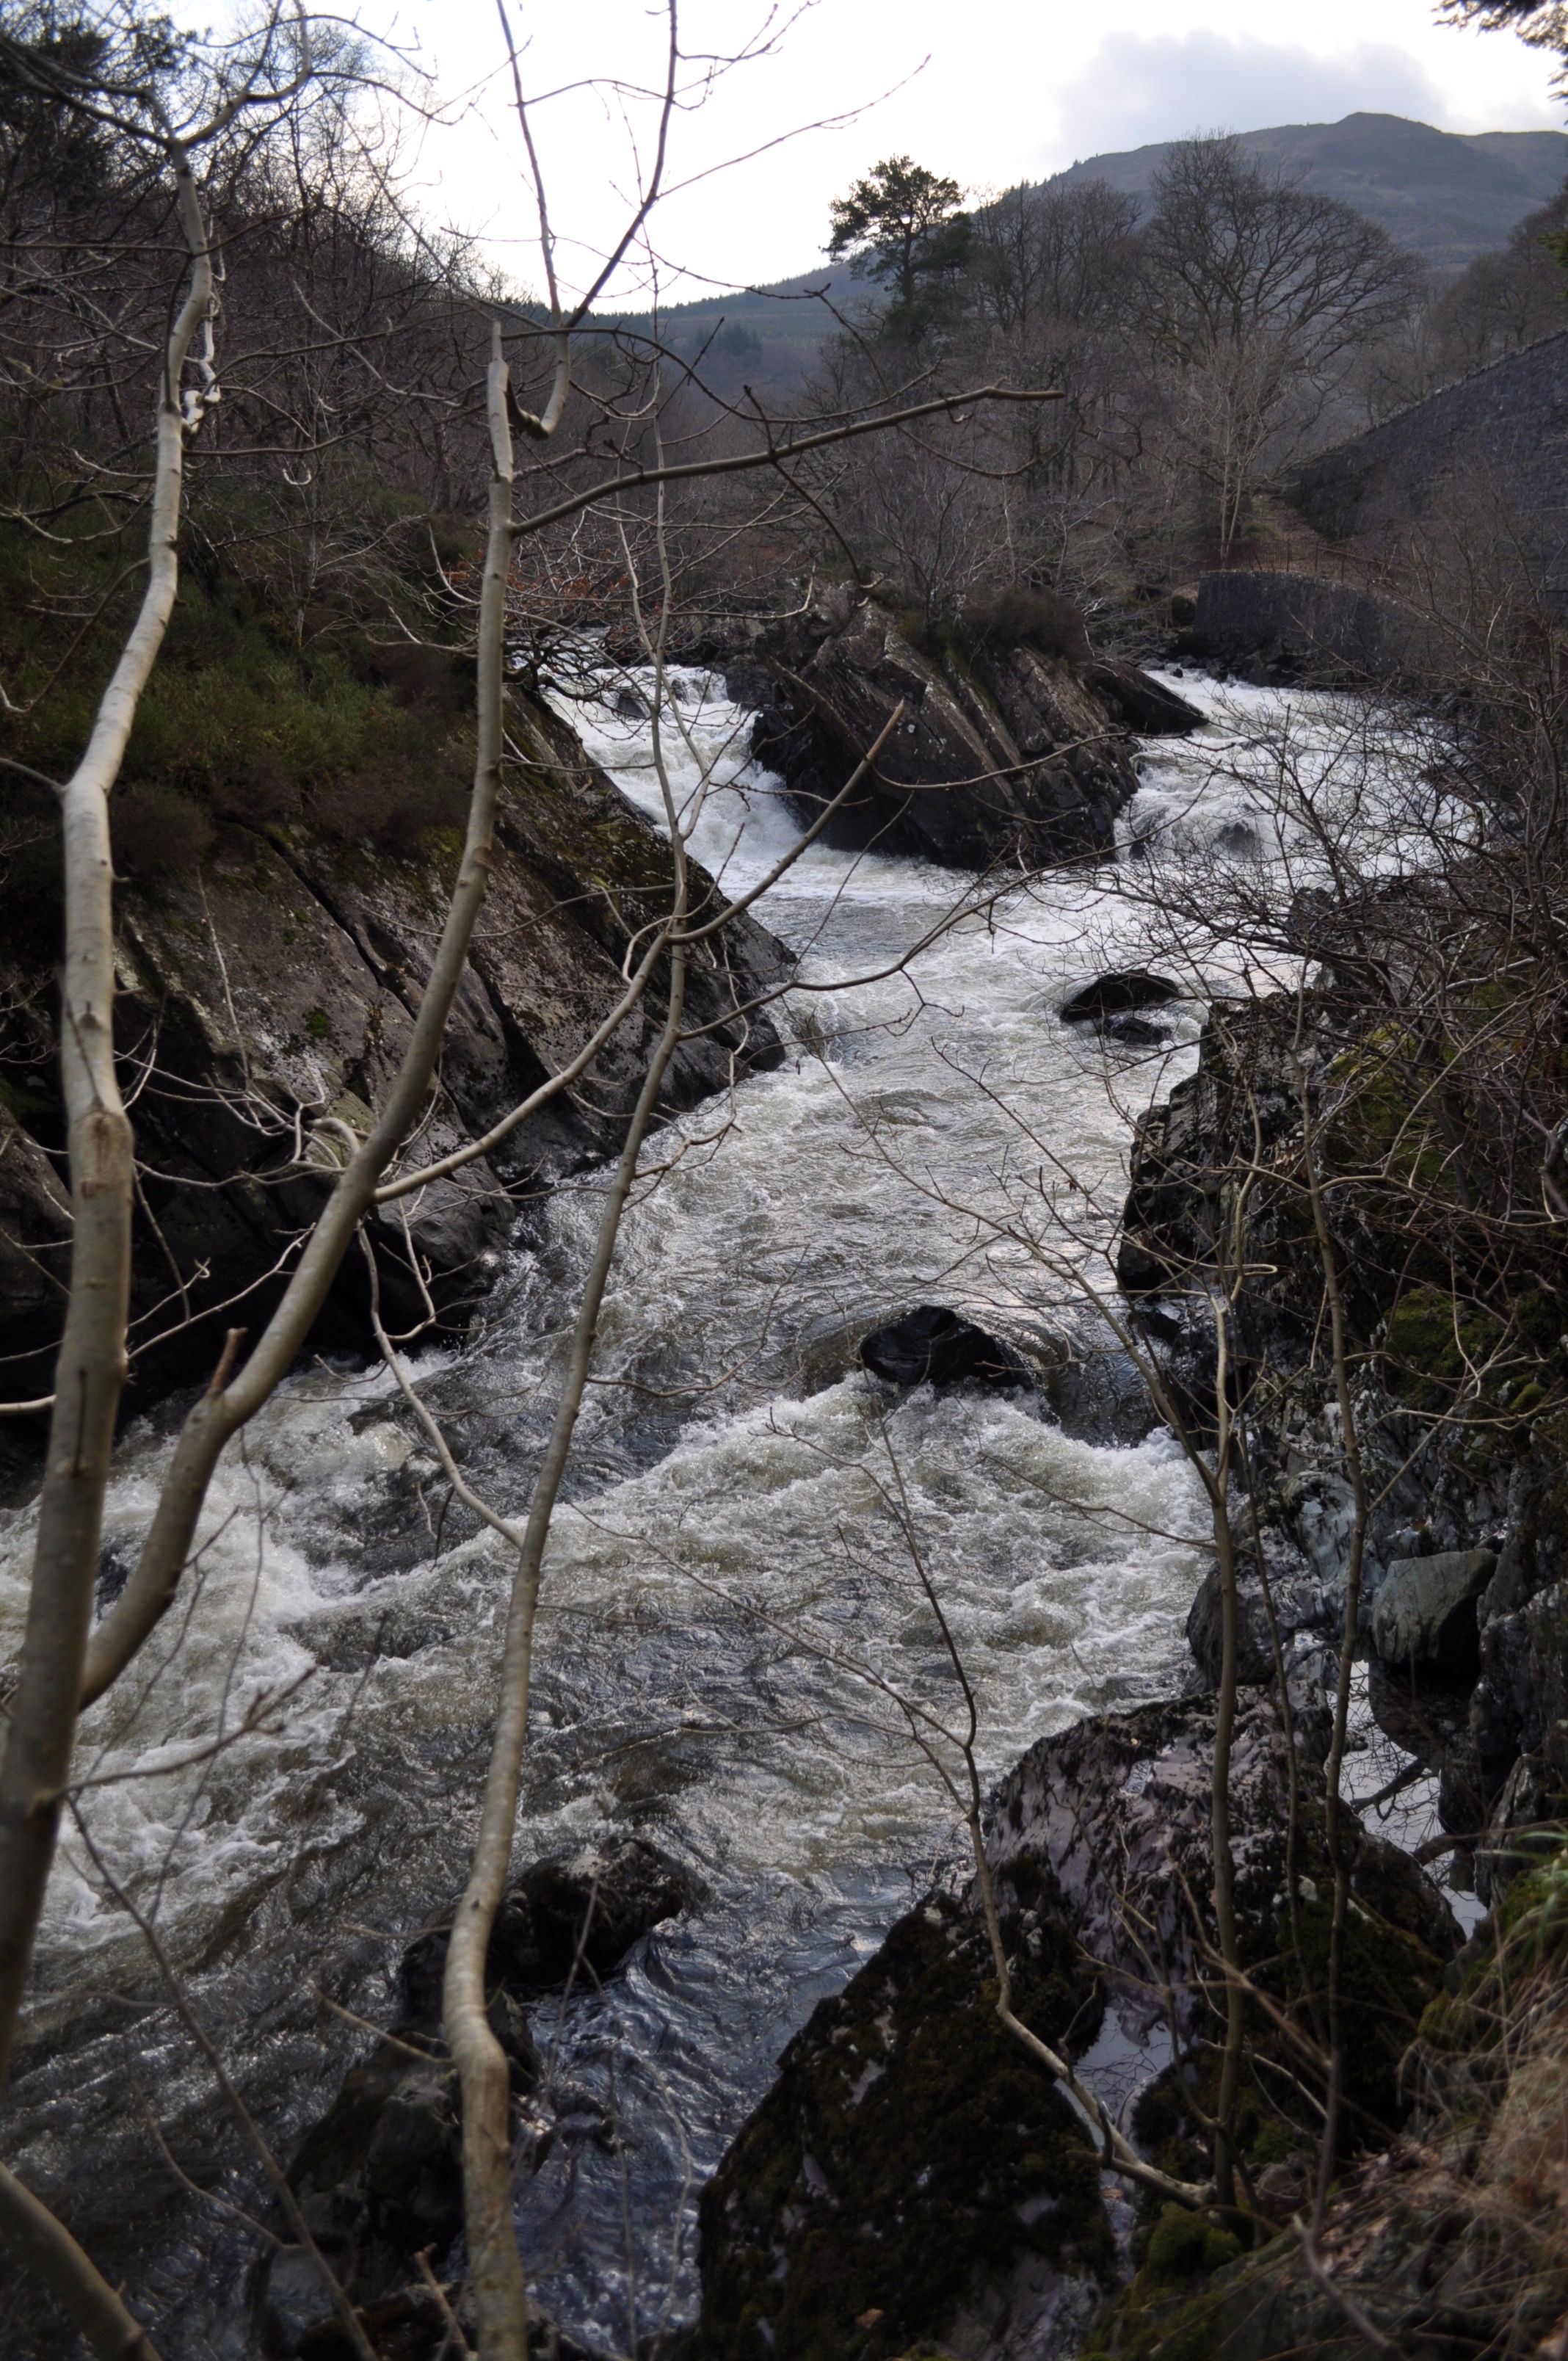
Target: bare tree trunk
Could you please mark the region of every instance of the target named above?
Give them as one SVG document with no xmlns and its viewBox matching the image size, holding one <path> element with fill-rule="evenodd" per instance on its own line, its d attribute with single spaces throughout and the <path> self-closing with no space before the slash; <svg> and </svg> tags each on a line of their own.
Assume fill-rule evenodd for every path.
<svg viewBox="0 0 1568 2361">
<path fill-rule="evenodd" d="M 60 2223 L 4 2166 L 0 2164 L 0 2240 L 49 2290 L 63 2312 L 101 2361 L 159 2361 L 152 2341 Z"/>
<path fill-rule="evenodd" d="M 463 977 L 472 935 L 488 889 L 500 782 L 505 600 L 512 543 L 513 453 L 508 418 L 509 376 L 496 326 L 487 390 L 492 459 L 489 531 L 481 598 L 477 751 L 464 854 L 440 941 L 405 1055 L 378 1120 L 340 1176 L 271 1321 L 232 1384 L 222 1383 L 228 1359 L 184 1423 L 135 1573 L 94 1635 L 86 1665 L 82 1703 L 90 1703 L 110 1686 L 165 1612 L 183 1571 L 214 1467 L 227 1441 L 268 1400 L 302 1347 L 390 1159 L 414 1125 L 434 1072 L 451 1005 Z"/>
<path fill-rule="evenodd" d="M 588 1377 L 601 1305 L 619 1240 L 621 1220 L 669 1062 L 679 1041 L 685 995 L 689 882 L 685 843 L 661 749 L 663 653 L 670 594 L 662 492 L 658 510 L 664 598 L 654 653 L 653 746 L 675 870 L 668 931 L 673 939 L 665 1022 L 649 1063 L 606 1199 L 574 1327 L 552 1430 L 534 1485 L 512 1587 L 500 1671 L 500 1695 L 469 1879 L 455 1913 L 444 1974 L 443 2024 L 459 2075 L 462 2103 L 465 2217 L 479 2361 L 526 2361 L 528 2301 L 510 2212 L 510 2080 L 506 2058 L 489 2025 L 486 2004 L 486 1964 L 489 1939 L 510 1859 L 528 1723 L 532 1645 L 543 1558 Z M 644 628 L 634 568 L 629 565 L 637 625 Z"/>
<path fill-rule="evenodd" d="M 5 2077 L 46 1886 L 75 1732 L 100 1545 L 102 1508 L 126 1361 L 134 1168 L 132 1136 L 117 1084 L 113 1034 L 115 957 L 109 803 L 142 691 L 162 644 L 176 596 L 185 432 L 201 422 L 202 396 L 192 395 L 188 417 L 181 382 L 193 340 L 214 307 L 214 271 L 188 155 L 173 151 L 180 216 L 193 263 L 190 287 L 169 335 L 160 386 L 148 553 L 148 579 L 137 620 L 104 694 L 85 753 L 61 792 L 65 883 L 65 952 L 61 984 L 60 1064 L 66 1110 L 74 1226 L 69 1301 L 59 1360 L 26 1633 L 0 1783 L 0 2081 Z"/>
<path fill-rule="evenodd" d="M 479 2361 L 521 2361 L 526 2352 L 526 2290 L 510 2215 L 510 2087 L 507 2060 L 486 2015 L 486 1955 L 510 1857 L 527 1728 L 533 1631 L 543 1555 L 585 1390 L 600 1310 L 625 1205 L 668 1064 L 678 1041 L 685 994 L 685 949 L 677 944 L 672 954 L 672 979 L 666 1023 L 650 1064 L 607 1200 L 573 1334 L 555 1418 L 533 1492 L 512 1589 L 500 1674 L 500 1708 L 488 1771 L 471 1873 L 455 1919 L 444 1981 L 444 2029 L 459 2073 L 462 2096 L 465 2207 L 472 2294 L 477 2321 Z"/>
</svg>

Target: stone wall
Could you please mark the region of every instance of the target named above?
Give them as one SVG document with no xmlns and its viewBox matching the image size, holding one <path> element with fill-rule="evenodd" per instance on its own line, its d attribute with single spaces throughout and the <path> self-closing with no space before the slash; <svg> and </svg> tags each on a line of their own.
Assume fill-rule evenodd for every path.
<svg viewBox="0 0 1568 2361">
<path fill-rule="evenodd" d="M 1314 526 L 1331 535 L 1387 547 L 1414 522 L 1449 518 L 1461 524 L 1467 510 L 1496 515 L 1534 555 L 1543 588 L 1555 607 L 1568 609 L 1568 329 L 1437 392 L 1300 468 L 1288 496 Z"/>
<path fill-rule="evenodd" d="M 1186 643 L 1196 654 L 1234 664 L 1254 659 L 1299 677 L 1370 679 L 1429 676 L 1441 667 L 1437 637 L 1421 618 L 1398 601 L 1325 577 L 1278 571 L 1237 569 L 1203 576 Z"/>
</svg>

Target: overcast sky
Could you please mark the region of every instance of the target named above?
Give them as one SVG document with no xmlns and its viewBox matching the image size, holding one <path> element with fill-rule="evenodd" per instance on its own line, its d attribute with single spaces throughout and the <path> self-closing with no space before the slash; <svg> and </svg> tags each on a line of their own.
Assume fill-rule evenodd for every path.
<svg viewBox="0 0 1568 2361">
<path fill-rule="evenodd" d="M 726 72 L 676 120 L 656 239 L 671 295 L 700 293 L 703 284 L 760 283 L 816 266 L 827 234 L 827 203 L 881 157 L 902 152 L 977 191 L 1040 178 L 1082 157 L 1199 131 L 1334 120 L 1355 109 L 1389 112 L 1453 130 L 1563 128 L 1568 118 L 1551 91 L 1551 63 L 1509 35 L 1459 31 L 1436 24 L 1429 0 L 1317 0 L 1310 10 L 1262 12 L 1244 0 L 818 0 L 767 16 L 765 0 L 683 0 L 682 41 L 687 54 L 731 55 L 771 20 L 778 38 L 765 53 Z M 578 282 L 615 232 L 648 155 L 649 113 L 635 92 L 660 76 L 663 11 L 642 0 L 510 0 L 566 274 Z M 362 18 L 416 49 L 454 123 L 425 137 L 417 170 L 426 213 L 482 235 L 509 276 L 538 282 L 532 223 L 494 0 L 370 0 Z"/>
</svg>

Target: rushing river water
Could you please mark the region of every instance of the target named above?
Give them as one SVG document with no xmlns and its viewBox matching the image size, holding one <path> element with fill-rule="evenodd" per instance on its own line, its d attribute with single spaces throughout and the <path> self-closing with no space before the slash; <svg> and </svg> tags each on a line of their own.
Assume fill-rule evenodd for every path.
<svg viewBox="0 0 1568 2361">
<path fill-rule="evenodd" d="M 1061 1003 L 1095 972 L 1148 956 L 1151 914 L 1104 873 L 1018 889 L 942 930 L 967 881 L 913 862 L 813 848 L 757 911 L 800 958 L 785 1060 L 656 1137 L 623 1237 L 566 1493 L 547 1554 L 537 1695 L 517 1861 L 634 1829 L 682 1858 L 701 1883 L 701 1905 L 660 1928 L 609 1986 L 535 2013 L 551 2070 L 519 2221 L 541 2299 L 581 2338 L 610 2354 L 691 2311 L 693 2191 L 764 2088 L 782 2044 L 952 1855 L 956 1816 L 929 1764 L 897 1734 L 899 1697 L 952 1715 L 958 1700 L 910 1546 L 938 1588 L 980 1704 L 981 1767 L 997 1773 L 1041 1732 L 1183 1684 L 1182 1625 L 1200 1561 L 1197 1488 L 1167 1435 L 1115 1443 L 1081 1384 L 1060 1423 L 1035 1393 L 891 1391 L 855 1365 L 854 1342 L 888 1316 L 925 1301 L 956 1306 L 1043 1360 L 1098 1347 L 1091 1310 L 1124 1180 L 1131 1115 L 1190 1067 L 1201 1015 L 1197 997 L 1158 1011 L 1163 1039 L 1123 1042 L 1059 1021 Z M 459 1887 L 488 1731 L 509 1553 L 445 1503 L 440 1472 L 385 1372 L 314 1369 L 286 1385 L 220 1468 L 190 1608 L 88 1725 L 88 1822 L 103 1861 L 162 1931 L 201 2015 L 284 2153 L 368 2038 L 330 2008 L 388 2023 L 400 1952 Z M 39 1972 L 39 2026 L 13 2103 L 17 2167 L 147 2268 L 165 2357 L 249 2354 L 240 2282 L 250 2234 L 178 2183 L 147 2128 L 155 2113 L 172 2158 L 221 2199 L 255 2189 L 232 2126 L 82 1846 L 69 1836 L 53 1885 Z M 411 1365 L 477 1484 L 507 1510 L 524 1503 L 599 1198 L 593 1176 L 554 1198 L 538 1250 L 521 1252 L 474 1346 Z M 1152 746 L 1126 830 L 1124 878 L 1138 838 L 1176 860 L 1253 859 L 1268 836 L 1278 753 L 1248 729 L 1278 715 L 1278 696 L 1185 681 L 1215 716 L 1197 739 Z M 732 888 L 756 882 L 793 837 L 783 799 L 743 763 L 744 720 L 700 675 L 679 674 L 663 736 L 677 797 L 701 800 L 693 849 Z M 647 722 L 604 705 L 573 713 L 592 751 L 644 809 L 661 809 Z M 110 1547 L 141 1530 L 169 1447 L 167 1417 L 127 1440 L 109 1504 Z M 1343 733 L 1329 699 L 1297 702 L 1295 741 L 1327 773 Z M 0 1610 L 18 1620 L 31 1520 L 17 1510 L 2 1536 Z M 236 1720 L 263 1689 L 280 1699 L 266 1728 L 191 1768 L 178 1761 Z"/>
</svg>

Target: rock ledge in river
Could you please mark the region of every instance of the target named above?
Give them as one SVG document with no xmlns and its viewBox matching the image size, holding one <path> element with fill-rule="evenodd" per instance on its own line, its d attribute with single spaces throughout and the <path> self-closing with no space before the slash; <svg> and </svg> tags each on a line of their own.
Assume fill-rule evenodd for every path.
<svg viewBox="0 0 1568 2361">
<path fill-rule="evenodd" d="M 870 778 L 828 825 L 829 840 L 979 869 L 1003 864 L 1025 867 L 1105 854 L 1113 849 L 1114 818 L 1137 786 L 1129 752 L 1128 700 L 1138 709 L 1137 728 L 1190 728 L 1201 718 L 1129 668 L 1085 664 L 1086 640 L 1075 658 L 1060 632 L 982 635 L 942 654 L 924 653 L 881 606 L 833 592 L 762 632 L 729 675 L 732 695 L 759 708 L 751 743 L 754 759 L 782 776 L 811 818 L 839 793 L 901 701 L 905 712 Z"/>
</svg>

